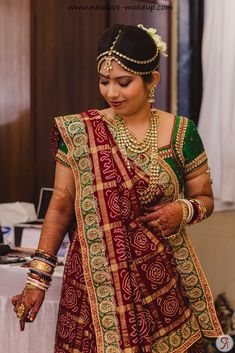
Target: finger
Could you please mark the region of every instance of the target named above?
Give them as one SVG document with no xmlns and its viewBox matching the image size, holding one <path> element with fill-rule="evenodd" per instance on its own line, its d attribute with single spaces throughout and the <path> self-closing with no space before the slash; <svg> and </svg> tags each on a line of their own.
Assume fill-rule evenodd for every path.
<svg viewBox="0 0 235 353">
<path fill-rule="evenodd" d="M 14 307 L 17 303 L 20 297 L 20 295 L 17 295 L 13 297 L 12 296 L 11 301 L 11 302 Z"/>
<path fill-rule="evenodd" d="M 160 209 L 166 205 L 155 205 L 153 206 L 149 206 L 145 207 L 145 210 L 148 211 L 156 211 Z"/>
<path fill-rule="evenodd" d="M 40 309 L 41 305 L 42 304 L 36 304 L 32 309 L 28 317 L 28 320 L 31 322 L 33 322 L 35 319 Z"/>
<path fill-rule="evenodd" d="M 156 228 L 160 228 L 160 224 L 159 221 L 155 220 L 153 221 L 151 221 L 147 222 L 148 226 L 155 228 L 158 227 Z"/>
<path fill-rule="evenodd" d="M 20 331 L 24 331 L 25 325 L 25 321 L 21 320 L 20 321 Z"/>
<path fill-rule="evenodd" d="M 170 230 L 165 230 L 164 235 L 165 239 L 166 238 L 174 233 Z"/>
<path fill-rule="evenodd" d="M 150 224 L 152 225 L 148 224 L 148 228 L 154 232 L 157 233 L 163 233 L 163 232 L 162 228 L 158 225 L 160 224 Z"/>
<path fill-rule="evenodd" d="M 24 331 L 25 327 L 25 322 L 28 322 L 28 318 L 27 320 L 28 315 L 27 313 L 27 315 L 24 319 L 20 320 L 20 330 L 23 331 Z"/>
<path fill-rule="evenodd" d="M 22 302 L 23 297 L 23 293 L 19 295 L 15 295 L 17 296 L 13 297 L 15 299 L 16 297 L 17 301 L 15 302 L 14 311 L 17 312 L 18 310 L 18 309 Z"/>
<path fill-rule="evenodd" d="M 168 227 L 163 223 L 162 225 L 159 219 L 158 221 L 154 221 L 150 222 L 147 223 L 147 227 L 148 227 L 154 231 L 154 232 L 159 234 L 159 233 L 163 235 L 164 237 L 167 231 L 168 231 Z"/>
<path fill-rule="evenodd" d="M 158 220 L 157 219 L 159 215 L 158 212 L 150 212 L 152 213 L 139 217 L 138 218 L 138 222 L 142 222 L 142 223 L 154 220 Z"/>
<path fill-rule="evenodd" d="M 24 313 L 21 319 L 20 320 L 20 327 L 21 331 L 23 331 L 25 327 L 25 322 L 28 322 L 29 314 L 30 316 L 30 311 L 32 307 L 32 304 L 31 306 L 27 306 L 29 305 L 24 304 Z"/>
<path fill-rule="evenodd" d="M 16 314 L 21 304 L 21 300 L 19 299 L 16 303 L 16 305 L 14 307 L 14 312 L 16 312 Z"/>
</svg>

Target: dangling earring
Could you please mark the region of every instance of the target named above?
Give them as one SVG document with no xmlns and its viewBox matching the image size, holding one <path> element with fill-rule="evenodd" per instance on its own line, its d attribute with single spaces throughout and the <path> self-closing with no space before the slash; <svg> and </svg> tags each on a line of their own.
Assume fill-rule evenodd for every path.
<svg viewBox="0 0 235 353">
<path fill-rule="evenodd" d="M 155 86 L 151 88 L 148 92 L 148 97 L 147 102 L 152 103 L 156 102 L 155 101 L 155 97 L 154 99 L 155 95 Z"/>
</svg>

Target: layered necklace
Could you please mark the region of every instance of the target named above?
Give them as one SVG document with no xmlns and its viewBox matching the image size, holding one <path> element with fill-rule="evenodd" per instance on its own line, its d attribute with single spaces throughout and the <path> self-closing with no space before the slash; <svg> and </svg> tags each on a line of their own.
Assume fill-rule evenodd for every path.
<svg viewBox="0 0 235 353">
<path fill-rule="evenodd" d="M 143 140 L 139 141 L 131 134 L 124 119 L 117 114 L 114 116 L 117 126 L 117 133 L 116 137 L 118 146 L 122 153 L 129 169 L 131 168 L 130 163 L 128 159 L 128 151 L 135 153 L 140 154 L 150 151 L 150 174 L 149 183 L 148 187 L 144 191 L 140 193 L 140 199 L 143 205 L 151 202 L 154 198 L 156 194 L 156 188 L 158 184 L 159 175 L 160 169 L 158 162 L 158 139 L 157 132 L 158 134 L 159 117 L 156 110 L 151 110 L 151 119 L 149 128 Z"/>
</svg>

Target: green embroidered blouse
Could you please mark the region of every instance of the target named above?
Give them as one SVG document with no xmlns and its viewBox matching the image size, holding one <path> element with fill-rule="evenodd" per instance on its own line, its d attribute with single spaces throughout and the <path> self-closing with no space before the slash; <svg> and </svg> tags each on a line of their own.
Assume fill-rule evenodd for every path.
<svg viewBox="0 0 235 353">
<path fill-rule="evenodd" d="M 184 176 L 200 167 L 207 162 L 207 158 L 201 138 L 193 121 L 185 117 L 175 116 L 175 120 L 170 143 L 167 145 L 160 148 L 159 153 L 160 159 L 166 162 L 175 174 L 177 178 L 179 186 L 179 190 L 181 193 L 183 186 Z M 139 155 L 130 154 L 129 156 L 139 168 L 143 170 L 148 176 L 150 171 L 149 169 L 151 160 L 149 155 L 146 152 L 145 154 Z M 69 168 L 69 164 L 67 158 L 68 148 L 61 137 L 59 147 L 55 158 Z M 166 183 L 166 171 L 163 165 L 161 165 L 160 184 Z M 114 139 L 116 134 L 115 126 L 108 122 L 108 125 L 113 135 Z"/>
</svg>

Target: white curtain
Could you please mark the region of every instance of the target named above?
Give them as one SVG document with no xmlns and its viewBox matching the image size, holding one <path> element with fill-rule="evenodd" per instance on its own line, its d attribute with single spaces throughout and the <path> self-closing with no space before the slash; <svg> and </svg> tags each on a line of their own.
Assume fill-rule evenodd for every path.
<svg viewBox="0 0 235 353">
<path fill-rule="evenodd" d="M 216 200 L 217 209 L 222 209 L 235 208 L 235 0 L 205 0 L 205 17 L 202 50 L 203 82 L 203 96 L 199 122 L 199 131 L 202 137 L 209 159 L 209 163 L 212 173 L 213 185 L 213 189 Z"/>
</svg>

